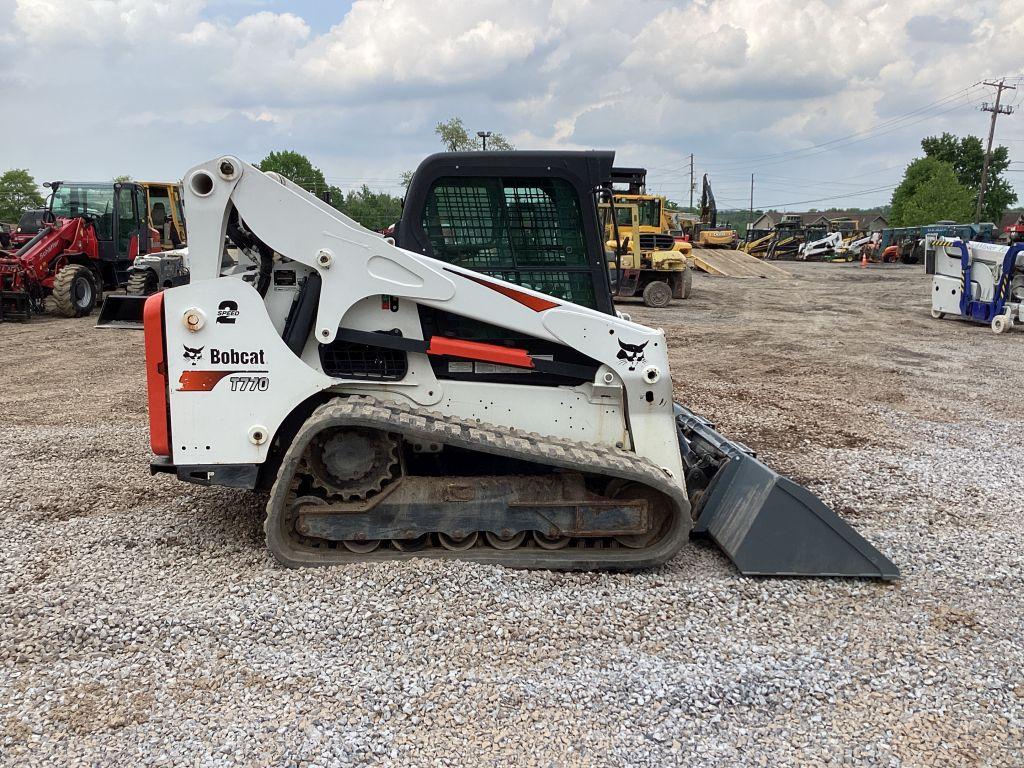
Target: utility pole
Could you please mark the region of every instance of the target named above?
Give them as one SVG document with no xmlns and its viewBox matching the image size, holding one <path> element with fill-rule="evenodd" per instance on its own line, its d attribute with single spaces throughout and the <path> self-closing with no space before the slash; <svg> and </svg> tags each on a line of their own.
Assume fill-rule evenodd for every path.
<svg viewBox="0 0 1024 768">
<path fill-rule="evenodd" d="M 750 229 L 752 224 L 754 223 L 754 175 L 752 172 L 751 177 L 751 224 L 746 225 L 746 228 Z"/>
<path fill-rule="evenodd" d="M 486 144 L 487 138 L 491 136 L 493 132 L 487 131 L 478 131 L 477 135 L 482 141 L 482 151 L 486 151 Z"/>
<path fill-rule="evenodd" d="M 754 183 L 754 175 L 755 174 L 751 173 L 750 201 L 749 210 L 749 220 L 747 226 L 747 234 L 749 240 L 749 234 L 753 220 L 753 205 Z"/>
<path fill-rule="evenodd" d="M 692 152 L 690 155 L 690 197 L 689 208 L 692 213 L 693 207 L 693 198 L 695 185 L 694 182 L 694 156 Z"/>
<path fill-rule="evenodd" d="M 1014 108 L 1007 106 L 1000 106 L 1002 90 L 1016 90 L 1016 86 L 1005 86 L 1005 80 L 1002 79 L 997 83 L 987 81 L 983 84 L 997 88 L 995 103 L 992 107 L 986 102 L 982 104 L 981 110 L 992 113 L 989 133 L 978 197 L 975 217 L 976 223 L 980 226 L 985 192 L 997 117 L 1001 114 L 1011 115 Z"/>
</svg>

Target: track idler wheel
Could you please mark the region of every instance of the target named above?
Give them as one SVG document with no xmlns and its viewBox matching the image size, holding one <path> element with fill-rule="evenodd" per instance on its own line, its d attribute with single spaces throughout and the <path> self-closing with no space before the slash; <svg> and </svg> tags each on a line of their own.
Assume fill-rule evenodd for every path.
<svg viewBox="0 0 1024 768">
<path fill-rule="evenodd" d="M 671 507 L 668 499 L 661 493 L 654 489 L 644 485 L 632 482 L 623 482 L 616 480 L 611 483 L 606 493 L 613 498 L 625 500 L 641 499 L 648 501 L 649 527 L 647 532 L 640 534 L 621 535 L 613 538 L 622 546 L 633 549 L 639 549 L 647 547 L 654 543 L 661 534 L 669 519 Z"/>
</svg>

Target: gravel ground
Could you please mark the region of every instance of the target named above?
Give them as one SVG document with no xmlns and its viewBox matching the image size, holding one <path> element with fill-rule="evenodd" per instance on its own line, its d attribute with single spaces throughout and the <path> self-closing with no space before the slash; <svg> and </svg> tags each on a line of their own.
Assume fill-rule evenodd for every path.
<svg viewBox="0 0 1024 768">
<path fill-rule="evenodd" d="M 742 579 L 712 546 L 700 542 L 657 571 L 631 575 L 512 572 L 498 567 L 419 561 L 292 573 L 275 566 L 262 545 L 261 500 L 244 492 L 190 486 L 149 474 L 140 335 L 94 331 L 89 320 L 0 325 L 0 531 L 7 544 L 0 565 L 0 761 L 5 765 L 477 765 L 604 766 L 1024 765 L 1024 596 L 1024 473 L 1020 411 L 1006 406 L 1024 384 L 1024 332 L 998 337 L 983 327 L 928 318 L 928 282 L 921 269 L 814 265 L 788 265 L 788 283 L 696 277 L 694 298 L 662 312 L 631 305 L 635 320 L 663 326 L 671 338 L 677 396 L 820 494 L 902 567 L 900 583 Z"/>
</svg>

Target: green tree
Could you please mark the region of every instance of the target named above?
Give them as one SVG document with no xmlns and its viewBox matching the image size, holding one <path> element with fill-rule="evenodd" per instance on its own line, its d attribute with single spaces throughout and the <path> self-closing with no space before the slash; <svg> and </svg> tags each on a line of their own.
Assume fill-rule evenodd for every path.
<svg viewBox="0 0 1024 768">
<path fill-rule="evenodd" d="M 478 151 L 483 147 L 480 138 L 475 135 L 470 136 L 460 117 L 453 117 L 445 122 L 439 122 L 434 129 L 446 151 Z M 487 149 L 492 150 L 511 150 L 515 147 L 500 133 L 492 133 L 487 139 Z"/>
<path fill-rule="evenodd" d="M 123 174 L 116 176 L 112 179 L 113 183 L 127 183 L 133 180 L 131 176 L 127 174 Z"/>
<path fill-rule="evenodd" d="M 890 221 L 893 226 L 916 226 L 934 223 L 941 220 L 970 221 L 973 209 L 972 191 L 960 182 L 952 165 L 932 157 L 915 159 L 907 168 L 903 180 L 894 192 L 891 205 L 892 209 Z"/>
<path fill-rule="evenodd" d="M 341 190 L 336 187 L 331 187 L 331 204 L 336 208 L 367 228 L 378 231 L 385 229 L 399 220 L 402 210 L 402 200 L 385 192 L 374 192 L 365 184 L 358 190 L 351 190 L 343 196 Z"/>
<path fill-rule="evenodd" d="M 300 153 L 289 150 L 270 152 L 257 166 L 260 170 L 276 172 L 316 195 L 329 191 L 324 175 L 320 169 L 314 166 L 308 158 Z"/>
<path fill-rule="evenodd" d="M 960 184 L 969 189 L 976 200 L 980 185 L 984 162 L 984 147 L 981 139 L 974 136 L 959 138 L 947 132 L 939 136 L 928 137 L 922 140 L 921 145 L 927 156 L 951 164 Z M 1004 146 L 998 146 L 993 149 L 990 161 L 982 218 L 986 221 L 999 222 L 1004 212 L 1018 200 L 1012 187 L 1002 176 L 1010 162 L 1008 149 Z M 973 219 L 973 214 L 968 218 Z"/>
<path fill-rule="evenodd" d="M 34 178 L 30 175 L 27 169 L 12 169 L 7 171 L 0 176 L 0 221 L 16 222 L 26 209 L 41 207 L 44 203 L 44 199 L 40 194 Z"/>
</svg>

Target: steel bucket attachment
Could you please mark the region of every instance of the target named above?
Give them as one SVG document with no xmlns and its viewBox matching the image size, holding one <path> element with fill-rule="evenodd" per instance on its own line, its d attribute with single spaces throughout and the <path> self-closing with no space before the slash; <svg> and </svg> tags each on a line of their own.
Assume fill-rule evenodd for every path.
<svg viewBox="0 0 1024 768">
<path fill-rule="evenodd" d="M 30 295 L 23 291 L 0 291 L 0 322 L 17 320 L 22 322 L 30 320 L 33 312 L 33 304 Z"/>
<path fill-rule="evenodd" d="M 729 557 L 743 575 L 875 578 L 892 580 L 900 577 L 898 568 L 809 490 L 780 475 L 758 460 L 750 449 L 721 436 L 707 420 L 676 404 L 676 417 L 680 446 L 687 469 L 687 482 L 696 521 L 693 532 L 710 536 Z"/>
<path fill-rule="evenodd" d="M 102 304 L 100 313 L 95 328 L 102 328 L 134 330 L 143 330 L 143 309 L 147 296 L 143 296 L 127 294 L 111 294 L 106 296 Z"/>
</svg>

